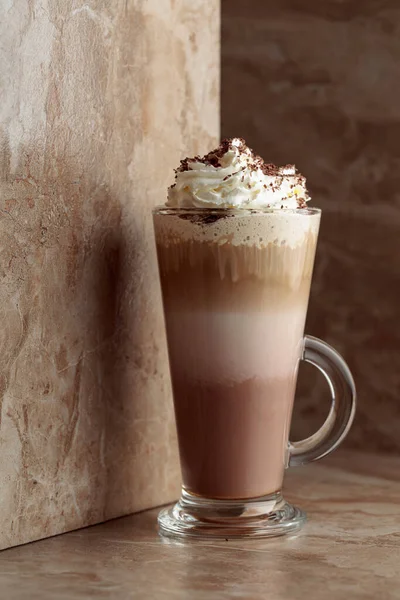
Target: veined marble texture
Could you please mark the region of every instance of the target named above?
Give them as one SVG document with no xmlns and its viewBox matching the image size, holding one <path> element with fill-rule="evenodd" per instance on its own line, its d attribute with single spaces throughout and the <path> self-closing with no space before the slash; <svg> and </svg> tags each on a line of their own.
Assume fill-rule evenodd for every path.
<svg viewBox="0 0 400 600">
<path fill-rule="evenodd" d="M 313 205 L 323 208 L 322 221 L 306 332 L 324 339 L 344 355 L 354 375 L 358 391 L 358 409 L 356 419 L 346 444 L 355 448 L 400 453 L 400 196 L 399 188 L 400 146 L 399 66 L 400 62 L 400 5 L 398 1 L 352 0 L 222 0 L 222 136 L 240 135 L 267 160 L 282 164 L 294 162 L 307 178 Z M 297 407 L 294 414 L 293 435 L 297 440 L 315 431 L 328 411 L 328 392 L 324 380 L 309 367 L 303 367 L 300 372 Z"/>
<path fill-rule="evenodd" d="M 400 583 L 400 554 L 398 525 L 400 484 L 398 474 L 398 457 L 343 452 L 321 463 L 291 469 L 287 475 L 284 488 L 287 498 L 308 511 L 308 522 L 298 535 L 271 539 L 235 540 L 199 540 L 175 541 L 159 538 L 156 528 L 157 508 L 101 525 L 0 553 L 0 587 L 6 600 L 81 600 L 111 598 L 115 600 L 151 600 L 161 598 L 168 600 L 305 600 L 336 600 L 340 598 L 355 600 L 398 600 Z"/>
<path fill-rule="evenodd" d="M 217 1 L 183 0 L 8 0 L 0 5 L 0 137 L 0 316 L 0 548 L 45 537 L 166 502 L 177 497 L 179 478 L 174 424 L 151 217 L 152 206 L 165 202 L 165 191 L 173 177 L 172 170 L 184 154 L 203 153 L 217 141 L 219 96 L 219 9 Z"/>
</svg>

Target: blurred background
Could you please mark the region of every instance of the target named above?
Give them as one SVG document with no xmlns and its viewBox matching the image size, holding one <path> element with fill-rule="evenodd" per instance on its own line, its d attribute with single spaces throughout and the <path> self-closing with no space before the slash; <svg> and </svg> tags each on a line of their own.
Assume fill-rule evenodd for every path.
<svg viewBox="0 0 400 600">
<path fill-rule="evenodd" d="M 294 163 L 307 178 L 313 205 L 322 208 L 323 215 L 306 332 L 324 339 L 344 355 L 355 377 L 359 400 L 356 421 L 345 444 L 350 447 L 389 452 L 400 452 L 400 152 L 400 106 L 398 99 L 400 88 L 400 5 L 396 0 L 275 0 L 222 0 L 222 62 L 221 137 L 241 135 L 266 161 L 281 164 Z M 298 439 L 313 432 L 327 413 L 329 402 L 325 381 L 313 368 L 306 365 L 301 368 L 292 437 Z"/>
</svg>

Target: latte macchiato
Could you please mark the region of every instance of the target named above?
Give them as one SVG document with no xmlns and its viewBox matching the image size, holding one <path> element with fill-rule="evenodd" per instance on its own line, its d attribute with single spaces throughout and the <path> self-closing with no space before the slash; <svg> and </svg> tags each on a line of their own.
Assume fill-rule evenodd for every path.
<svg viewBox="0 0 400 600">
<path fill-rule="evenodd" d="M 240 537 L 266 537 L 297 532 L 305 522 L 305 513 L 284 500 L 281 492 L 285 467 L 305 464 L 323 457 L 333 451 L 346 436 L 354 417 L 356 397 L 354 382 L 349 369 L 341 356 L 321 339 L 303 335 L 320 219 L 320 210 L 306 207 L 309 198 L 304 177 L 291 165 L 280 167 L 266 163 L 249 149 L 241 138 L 223 140 L 219 147 L 204 156 L 184 159 L 176 170 L 175 183 L 169 188 L 167 204 L 153 211 L 183 483 L 181 497 L 174 506 L 161 510 L 158 519 L 161 533 L 165 536 L 219 538 Z M 327 420 L 315 434 L 305 440 L 289 443 L 289 431 L 298 370 L 300 359 L 317 367 L 329 382 L 332 404 Z"/>
<path fill-rule="evenodd" d="M 249 498 L 268 494 L 281 489 L 298 364 L 302 348 L 303 333 L 319 223 L 319 215 L 310 216 L 307 210 L 258 212 L 230 211 L 225 216 L 211 211 L 200 214 L 189 210 L 179 216 L 166 209 L 154 217 L 160 271 L 184 487 L 191 493 L 211 498 Z"/>
</svg>

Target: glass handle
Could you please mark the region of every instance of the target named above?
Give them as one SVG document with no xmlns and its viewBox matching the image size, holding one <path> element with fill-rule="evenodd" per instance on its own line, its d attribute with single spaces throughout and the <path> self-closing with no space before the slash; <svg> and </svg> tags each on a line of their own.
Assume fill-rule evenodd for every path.
<svg viewBox="0 0 400 600">
<path fill-rule="evenodd" d="M 344 360 L 336 350 L 318 338 L 305 335 L 302 359 L 318 368 L 326 378 L 331 392 L 332 402 L 329 414 L 325 422 L 315 434 L 303 440 L 296 442 L 289 442 L 289 457 L 288 466 L 297 466 L 306 464 L 324 457 L 336 449 L 346 436 L 354 419 L 356 403 L 356 392 L 354 380 L 348 367 Z"/>
</svg>

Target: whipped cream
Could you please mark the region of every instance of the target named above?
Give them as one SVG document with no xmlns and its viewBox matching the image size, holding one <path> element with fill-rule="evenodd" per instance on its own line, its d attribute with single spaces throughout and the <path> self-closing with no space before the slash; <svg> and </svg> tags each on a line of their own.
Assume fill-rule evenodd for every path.
<svg viewBox="0 0 400 600">
<path fill-rule="evenodd" d="M 185 208 L 205 208 L 294 209 L 306 207 L 306 203 L 310 198 L 307 191 L 305 177 L 298 173 L 294 165 L 288 165 L 281 167 L 265 163 L 261 157 L 255 155 L 242 138 L 225 139 L 219 147 L 203 157 L 198 156 L 182 160 L 180 167 L 176 170 L 175 182 L 168 190 L 168 199 L 167 206 Z"/>
</svg>

